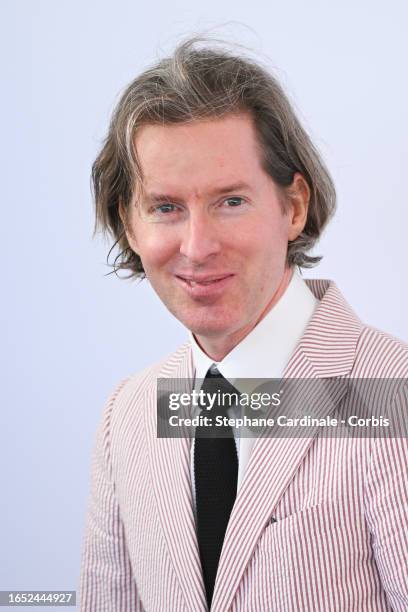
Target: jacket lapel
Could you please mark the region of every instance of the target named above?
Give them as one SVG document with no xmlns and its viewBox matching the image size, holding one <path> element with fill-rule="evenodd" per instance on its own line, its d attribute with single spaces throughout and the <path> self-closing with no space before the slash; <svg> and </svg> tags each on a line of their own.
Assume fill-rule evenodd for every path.
<svg viewBox="0 0 408 612">
<path fill-rule="evenodd" d="M 207 608 L 198 547 L 193 509 L 190 470 L 190 438 L 157 438 L 156 382 L 154 380 L 147 403 L 149 408 L 146 412 L 146 426 L 154 490 L 161 526 L 167 545 L 169 554 L 183 594 L 186 609 L 204 612 Z M 170 378 L 176 381 L 193 378 L 194 372 L 189 345 L 184 345 L 172 357 L 170 365 L 168 361 L 161 371 L 157 374 L 157 378 Z"/>
<path fill-rule="evenodd" d="M 215 612 L 229 610 L 253 551 L 277 504 L 298 470 L 318 432 L 318 428 L 311 427 L 301 437 L 279 438 L 259 437 L 253 448 L 244 479 L 238 493 L 227 530 L 219 564 L 211 610 Z M 325 416 L 331 413 L 346 391 L 346 385 L 332 385 L 328 377 L 345 377 L 350 373 L 355 357 L 356 347 L 362 324 L 345 301 L 335 284 L 328 281 L 308 281 L 309 286 L 320 302 L 303 336 L 285 369 L 283 379 L 299 378 L 316 379 L 313 389 L 315 398 L 313 416 Z"/>
</svg>

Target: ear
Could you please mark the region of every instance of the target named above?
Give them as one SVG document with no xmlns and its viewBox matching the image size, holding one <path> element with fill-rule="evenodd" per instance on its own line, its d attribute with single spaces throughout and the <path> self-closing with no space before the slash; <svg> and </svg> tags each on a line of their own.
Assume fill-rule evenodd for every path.
<svg viewBox="0 0 408 612">
<path fill-rule="evenodd" d="M 306 224 L 310 197 L 310 189 L 307 182 L 301 173 L 296 172 L 291 185 L 287 189 L 287 194 L 290 204 L 290 210 L 289 241 L 295 240 L 303 230 Z"/>
<path fill-rule="evenodd" d="M 133 251 L 137 254 L 137 250 L 136 239 L 135 235 L 132 229 L 128 212 L 125 208 L 121 199 L 120 198 L 118 209 L 119 215 L 125 231 L 126 237 L 130 246 Z"/>
</svg>

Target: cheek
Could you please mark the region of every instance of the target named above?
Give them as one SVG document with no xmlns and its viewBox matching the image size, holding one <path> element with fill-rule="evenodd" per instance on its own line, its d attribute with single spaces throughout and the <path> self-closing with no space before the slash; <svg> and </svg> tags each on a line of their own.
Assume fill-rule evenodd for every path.
<svg viewBox="0 0 408 612">
<path fill-rule="evenodd" d="M 264 216 L 256 221 L 257 223 L 247 227 L 245 233 L 242 234 L 237 242 L 243 250 L 244 246 L 248 255 L 252 254 L 260 262 L 263 260 L 276 263 L 282 259 L 286 254 L 288 239 L 289 225 L 288 218 L 280 214 L 277 214 L 272 217 L 268 216 Z"/>
<path fill-rule="evenodd" d="M 278 256 L 282 254 L 282 250 L 286 252 L 288 243 L 290 219 L 288 215 L 282 215 L 279 211 L 269 225 L 265 222 L 263 239 L 264 239 L 266 245 L 269 245 L 270 250 Z"/>
<path fill-rule="evenodd" d="M 138 245 L 138 253 L 142 261 L 145 270 L 153 273 L 166 265 L 178 251 L 177 240 L 170 235 L 163 236 L 161 232 L 148 230 L 148 231 L 139 232 L 137 243 Z"/>
</svg>

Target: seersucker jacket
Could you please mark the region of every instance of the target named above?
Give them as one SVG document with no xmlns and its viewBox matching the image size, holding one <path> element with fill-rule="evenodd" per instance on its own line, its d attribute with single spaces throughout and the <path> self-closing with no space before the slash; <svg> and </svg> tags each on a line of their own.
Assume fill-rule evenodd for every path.
<svg viewBox="0 0 408 612">
<path fill-rule="evenodd" d="M 406 437 L 366 439 L 324 438 L 315 434 L 298 438 L 258 438 L 234 504 L 221 553 L 211 610 L 215 612 L 255 612 L 408 611 L 408 442 Z M 186 344 L 164 360 L 120 382 L 106 404 L 97 433 L 91 472 L 91 488 L 82 555 L 79 599 L 81 612 L 203 612 L 207 609 L 192 504 L 189 438 L 165 439 L 157 437 L 156 381 L 158 377 L 193 378 L 194 370 L 190 345 Z M 408 346 L 390 335 L 362 323 L 349 306 L 334 282 L 323 280 L 306 280 L 319 303 L 286 368 L 286 378 L 408 378 Z M 397 410 L 408 416 L 408 396 L 403 384 L 393 400 Z"/>
</svg>

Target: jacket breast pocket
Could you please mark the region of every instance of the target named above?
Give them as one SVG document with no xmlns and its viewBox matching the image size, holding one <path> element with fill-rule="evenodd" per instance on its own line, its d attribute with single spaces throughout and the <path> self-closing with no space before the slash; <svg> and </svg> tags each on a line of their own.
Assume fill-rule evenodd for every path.
<svg viewBox="0 0 408 612">
<path fill-rule="evenodd" d="M 318 504 L 301 510 L 283 518 L 272 516 L 259 539 L 256 551 L 263 554 L 273 553 L 282 546 L 284 550 L 291 546 L 302 546 L 308 548 L 327 547 L 332 540 L 332 545 L 341 548 L 343 545 L 342 541 L 344 538 L 361 539 L 365 533 L 365 527 L 363 509 L 355 508 L 343 499 L 330 499 Z"/>
<path fill-rule="evenodd" d="M 297 512 L 267 524 L 259 539 L 248 568 L 247 580 L 253 585 L 254 592 L 259 593 L 259 600 L 268 604 L 258 608 L 282 612 L 292 612 L 296 609 L 312 611 L 321 611 L 343 609 L 335 607 L 349 591 L 351 582 L 362 573 L 369 574 L 374 581 L 374 572 L 369 532 L 364 517 L 363 509 L 359 507 L 360 499 L 354 504 L 345 499 L 327 500 Z M 328 601 L 322 601 L 321 593 L 327 594 Z"/>
</svg>

